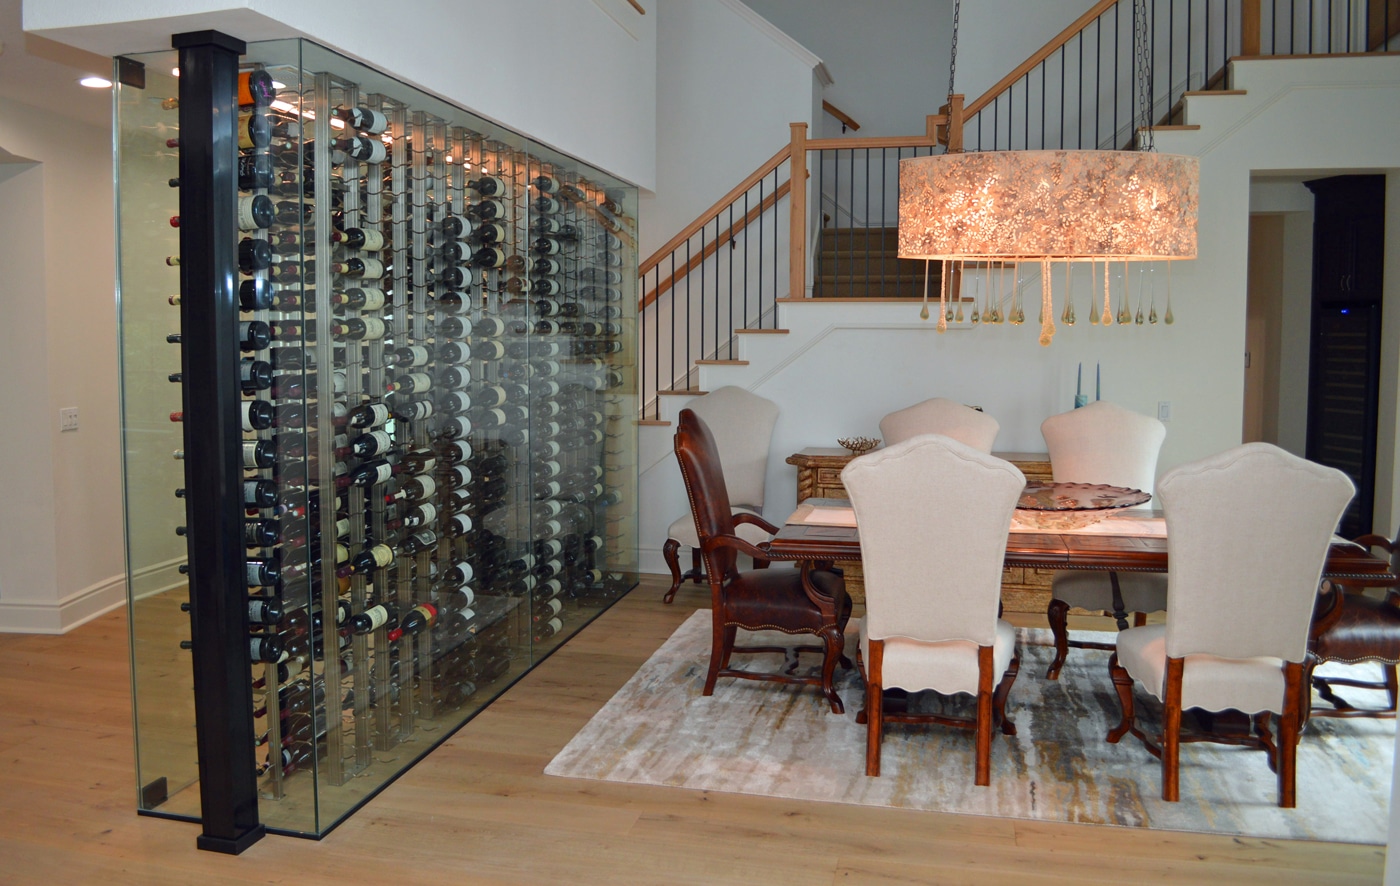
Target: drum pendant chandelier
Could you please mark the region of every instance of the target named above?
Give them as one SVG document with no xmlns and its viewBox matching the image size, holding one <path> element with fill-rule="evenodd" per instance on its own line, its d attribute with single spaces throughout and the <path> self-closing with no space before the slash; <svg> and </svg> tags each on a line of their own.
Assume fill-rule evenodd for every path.
<svg viewBox="0 0 1400 886">
<path fill-rule="evenodd" d="M 1151 149 L 1151 100 L 1141 102 L 1147 123 L 1138 129 L 1141 150 L 995 151 L 933 155 L 900 161 L 898 257 L 944 261 L 938 330 L 945 330 L 951 262 L 1041 264 L 1041 345 L 1049 345 L 1055 330 L 1051 297 L 1051 262 L 1104 262 L 1102 324 L 1111 326 L 1108 262 L 1165 261 L 1196 258 L 1199 168 L 1197 157 L 1159 154 Z M 1146 15 L 1138 29 L 1139 46 L 1146 47 Z M 1144 61 L 1138 75 L 1143 84 L 1151 76 Z M 1073 324 L 1072 307 L 1067 304 L 1064 319 Z M 1125 303 L 1117 322 L 1129 322 Z"/>
</svg>

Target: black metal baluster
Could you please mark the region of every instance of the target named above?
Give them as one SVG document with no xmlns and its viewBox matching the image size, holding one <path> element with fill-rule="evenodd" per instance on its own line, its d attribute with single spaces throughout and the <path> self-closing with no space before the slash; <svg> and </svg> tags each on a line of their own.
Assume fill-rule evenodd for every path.
<svg viewBox="0 0 1400 886">
<path fill-rule="evenodd" d="M 881 148 L 881 191 L 880 216 L 882 229 L 888 227 L 887 204 L 887 173 L 888 161 L 886 148 Z M 882 292 L 887 284 L 886 261 L 886 249 L 881 249 L 881 282 Z M 895 290 L 898 297 L 898 278 L 896 277 Z"/>
<path fill-rule="evenodd" d="M 763 328 L 763 271 L 764 239 L 763 217 L 761 213 L 758 220 L 758 261 L 754 272 L 757 280 L 758 328 Z M 762 207 L 764 200 L 764 183 L 767 176 L 761 176 L 758 182 L 759 194 L 759 203 Z M 777 201 L 776 196 L 773 207 L 775 218 L 777 214 Z"/>
<path fill-rule="evenodd" d="M 744 193 L 744 213 L 745 225 L 743 229 L 744 250 L 743 269 L 743 328 L 748 328 L 749 317 L 748 310 L 748 285 L 749 269 L 748 236 L 749 226 L 748 222 L 749 216 L 749 190 Z"/>
</svg>

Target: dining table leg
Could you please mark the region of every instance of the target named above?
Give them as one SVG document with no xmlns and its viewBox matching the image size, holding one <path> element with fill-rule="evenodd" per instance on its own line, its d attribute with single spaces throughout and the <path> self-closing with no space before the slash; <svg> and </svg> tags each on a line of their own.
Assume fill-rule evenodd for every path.
<svg viewBox="0 0 1400 886">
<path fill-rule="evenodd" d="M 1129 626 L 1118 574 L 1116 571 L 1110 571 L 1108 575 L 1111 582 L 1113 614 L 1119 631 L 1127 630 Z"/>
</svg>

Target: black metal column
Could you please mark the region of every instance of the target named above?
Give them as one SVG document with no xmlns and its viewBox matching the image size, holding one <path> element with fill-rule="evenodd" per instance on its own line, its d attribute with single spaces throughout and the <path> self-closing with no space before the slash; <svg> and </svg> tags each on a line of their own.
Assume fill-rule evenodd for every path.
<svg viewBox="0 0 1400 886">
<path fill-rule="evenodd" d="M 236 230 L 237 84 L 239 58 L 246 44 L 214 30 L 174 35 L 171 45 L 179 51 L 181 321 L 186 490 L 196 727 L 203 832 L 196 843 L 201 849 L 238 854 L 266 833 L 258 817 L 244 557 L 238 328 Z"/>
</svg>

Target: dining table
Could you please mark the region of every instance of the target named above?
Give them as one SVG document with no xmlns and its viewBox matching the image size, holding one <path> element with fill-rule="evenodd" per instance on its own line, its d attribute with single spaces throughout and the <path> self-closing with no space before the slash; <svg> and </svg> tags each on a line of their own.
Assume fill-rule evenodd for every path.
<svg viewBox="0 0 1400 886">
<path fill-rule="evenodd" d="M 1013 520 L 1005 555 L 1005 566 L 1107 572 L 1113 577 L 1122 572 L 1167 572 L 1168 564 L 1166 524 L 1160 509 L 1137 509 L 1111 512 L 1094 524 L 1076 529 L 1044 530 Z M 771 561 L 799 562 L 804 573 L 825 563 L 859 562 L 861 555 L 859 530 L 849 500 L 816 498 L 804 501 L 764 547 Z M 1378 587 L 1400 586 L 1400 578 L 1390 571 L 1389 562 L 1372 554 L 1370 550 L 1347 540 L 1334 537 L 1322 573 L 1322 579 L 1352 585 Z M 1114 613 L 1121 629 L 1127 627 L 1126 614 L 1120 609 Z"/>
</svg>

